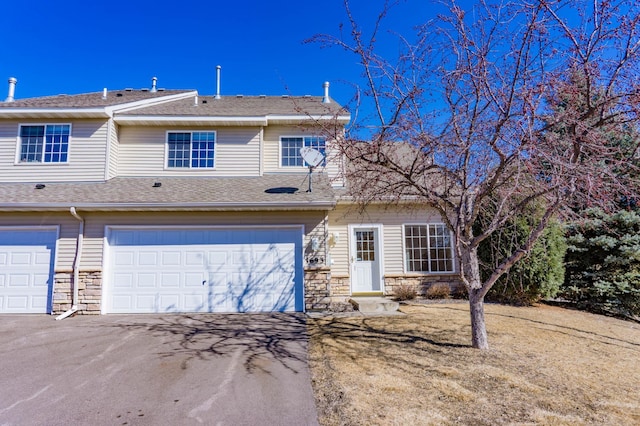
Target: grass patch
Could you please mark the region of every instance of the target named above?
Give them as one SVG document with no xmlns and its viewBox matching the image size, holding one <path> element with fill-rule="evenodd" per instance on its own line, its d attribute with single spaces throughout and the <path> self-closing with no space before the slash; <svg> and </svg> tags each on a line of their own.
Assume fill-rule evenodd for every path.
<svg viewBox="0 0 640 426">
<path fill-rule="evenodd" d="M 481 351 L 471 348 L 468 305 L 450 303 L 445 304 L 416 304 L 401 307 L 406 316 L 380 317 L 334 317 L 309 320 L 310 342 L 310 364 L 321 425 L 399 424 L 436 425 L 462 424 L 485 425 L 581 425 L 601 424 L 640 425 L 640 324 L 549 306 L 521 307 L 485 305 L 491 350 Z"/>
</svg>

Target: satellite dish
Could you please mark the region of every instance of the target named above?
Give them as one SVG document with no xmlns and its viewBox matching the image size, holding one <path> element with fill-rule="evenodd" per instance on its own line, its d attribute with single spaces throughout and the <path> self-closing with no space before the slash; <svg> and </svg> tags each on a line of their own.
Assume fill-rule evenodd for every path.
<svg viewBox="0 0 640 426">
<path fill-rule="evenodd" d="M 309 147 L 302 147 L 300 150 L 300 154 L 304 161 L 308 164 L 309 168 L 309 183 L 308 192 L 312 192 L 312 172 L 313 168 L 319 165 L 324 159 L 324 154 L 317 150 Z"/>
<path fill-rule="evenodd" d="M 304 147 L 300 149 L 300 154 L 304 161 L 311 167 L 315 167 L 319 165 L 324 159 L 324 155 L 319 151 L 315 149 L 308 147 Z"/>
</svg>

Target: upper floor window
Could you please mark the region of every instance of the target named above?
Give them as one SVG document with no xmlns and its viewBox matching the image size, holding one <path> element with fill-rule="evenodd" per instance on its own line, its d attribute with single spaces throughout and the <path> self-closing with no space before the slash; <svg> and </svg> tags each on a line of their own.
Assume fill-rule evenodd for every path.
<svg viewBox="0 0 640 426">
<path fill-rule="evenodd" d="M 280 143 L 281 145 L 281 166 L 286 167 L 293 166 L 295 167 L 308 166 L 301 157 L 300 150 L 303 147 L 307 147 L 315 149 L 325 155 L 326 145 L 326 141 L 324 137 L 310 136 L 306 136 L 304 137 L 281 137 Z M 325 159 L 320 165 L 325 165 Z"/>
<path fill-rule="evenodd" d="M 216 134 L 212 131 L 200 132 L 168 132 L 167 137 L 167 168 L 214 168 L 215 144 Z"/>
<path fill-rule="evenodd" d="M 405 254 L 406 270 L 410 272 L 453 272 L 453 251 L 451 234 L 448 228 L 443 224 L 428 224 L 424 225 L 404 225 Z"/>
<path fill-rule="evenodd" d="M 68 162 L 68 157 L 70 130 L 71 126 L 68 124 L 48 124 L 44 125 L 20 125 L 19 150 L 19 162 L 61 163 Z"/>
</svg>

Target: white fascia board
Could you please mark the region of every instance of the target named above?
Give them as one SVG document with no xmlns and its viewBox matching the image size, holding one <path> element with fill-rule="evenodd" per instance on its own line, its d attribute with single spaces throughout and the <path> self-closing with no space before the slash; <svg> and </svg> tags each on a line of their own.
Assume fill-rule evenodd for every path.
<svg viewBox="0 0 640 426">
<path fill-rule="evenodd" d="M 125 112 L 137 109 L 155 105 L 196 96 L 198 96 L 198 91 L 190 91 L 172 95 L 162 96 L 121 104 L 105 107 L 105 109 L 111 116 L 114 113 Z"/>
<path fill-rule="evenodd" d="M 321 210 L 332 209 L 336 205 L 335 201 L 306 201 L 304 202 L 278 203 L 235 203 L 231 202 L 207 203 L 115 203 L 111 204 L 99 203 L 73 203 L 74 207 L 79 210 L 92 211 L 205 211 L 209 210 L 216 211 L 238 211 L 247 210 L 251 211 L 270 210 Z M 0 204 L 0 211 L 57 211 L 59 210 L 68 211 L 70 207 L 70 203 L 15 203 L 11 204 Z"/>
<path fill-rule="evenodd" d="M 269 115 L 266 117 L 270 124 L 287 123 L 295 122 L 314 121 L 325 121 L 336 120 L 341 123 L 348 123 L 350 120 L 350 115 L 304 115 Z"/>
<path fill-rule="evenodd" d="M 104 107 L 99 107 L 97 108 L 27 108 L 5 109 L 0 109 L 0 118 L 36 118 L 40 117 L 45 118 L 71 118 L 75 117 L 80 118 L 109 118 L 110 114 L 106 111 Z"/>
<path fill-rule="evenodd" d="M 266 117 L 252 117 L 248 116 L 238 117 L 216 116 L 188 116 L 180 115 L 162 116 L 140 115 L 118 115 L 114 117 L 114 121 L 119 124 L 124 125 L 128 124 L 147 123 L 151 122 L 160 124 L 165 123 L 178 123 L 187 125 L 195 123 L 200 124 L 204 123 L 212 125 L 221 124 L 232 124 L 258 126 L 264 126 L 268 125 Z"/>
</svg>

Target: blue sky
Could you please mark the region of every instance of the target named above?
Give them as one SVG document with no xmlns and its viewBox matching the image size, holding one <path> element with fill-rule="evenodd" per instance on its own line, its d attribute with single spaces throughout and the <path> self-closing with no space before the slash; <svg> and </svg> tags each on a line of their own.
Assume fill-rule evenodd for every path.
<svg viewBox="0 0 640 426">
<path fill-rule="evenodd" d="M 203 96 L 215 93 L 215 65 L 222 65 L 221 91 L 223 95 L 281 95 L 322 95 L 322 82 L 331 81 L 331 95 L 342 104 L 348 103 L 353 93 L 351 83 L 358 83 L 360 70 L 354 57 L 337 48 L 323 49 L 317 44 L 303 44 L 304 40 L 318 33 L 338 34 L 340 22 L 347 23 L 342 0 L 307 1 L 187 0 L 168 2 L 142 0 L 111 0 L 107 2 L 24 0 L 4 6 L 0 17 L 0 101 L 6 97 L 6 79 L 17 77 L 16 98 L 101 91 L 104 87 L 114 89 L 150 87 L 152 76 L 158 77 L 158 86 L 169 89 L 197 89 Z M 393 9 L 385 26 L 389 30 L 405 34 L 412 34 L 412 27 L 434 16 L 436 8 L 431 0 L 405 0 Z M 382 0 L 353 0 L 353 12 L 365 27 L 374 20 Z M 382 41 L 390 55 L 397 51 L 398 43 L 395 36 L 388 35 Z"/>
</svg>

